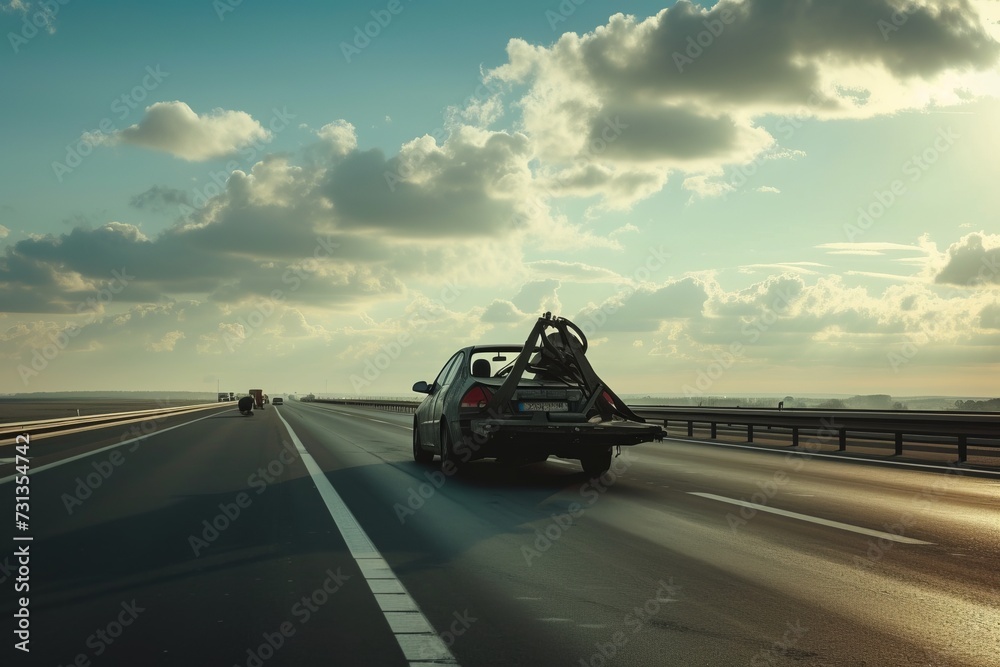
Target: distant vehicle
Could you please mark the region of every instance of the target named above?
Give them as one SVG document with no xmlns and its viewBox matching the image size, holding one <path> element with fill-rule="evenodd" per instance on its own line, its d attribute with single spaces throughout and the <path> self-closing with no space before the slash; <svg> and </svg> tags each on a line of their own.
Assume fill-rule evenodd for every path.
<svg viewBox="0 0 1000 667">
<path fill-rule="evenodd" d="M 253 416 L 254 397 L 250 396 L 244 396 L 238 400 L 238 408 L 241 414 L 248 416 Z"/>
<path fill-rule="evenodd" d="M 230 395 L 230 394 L 225 392 L 222 392 L 218 393 L 218 402 L 222 402 L 231 400 Z"/>
<path fill-rule="evenodd" d="M 283 401 L 282 397 L 276 397 L 270 402 L 275 406 L 279 405 L 283 405 Z"/>
<path fill-rule="evenodd" d="M 429 463 L 437 453 L 443 462 L 458 467 L 474 459 L 490 458 L 517 463 L 542 462 L 550 456 L 579 460 L 585 472 L 596 477 L 611 468 L 612 448 L 663 439 L 662 427 L 647 423 L 631 411 L 597 375 L 586 358 L 587 340 L 581 329 L 568 320 L 547 313 L 538 320 L 524 345 L 484 345 L 465 347 L 454 354 L 431 384 L 421 381 L 413 385 L 413 391 L 428 394 L 415 411 L 413 430 L 413 458 L 420 463 Z"/>
<path fill-rule="evenodd" d="M 304 396 L 300 399 L 303 402 L 310 402 L 315 400 L 315 395 L 311 393 Z"/>
<path fill-rule="evenodd" d="M 228 395 L 228 399 L 229 401 L 233 401 L 236 400 L 235 393 L 236 392 L 229 392 Z"/>
<path fill-rule="evenodd" d="M 261 389 L 250 389 L 248 393 L 254 400 L 254 406 L 258 409 L 264 409 L 265 397 Z"/>
</svg>

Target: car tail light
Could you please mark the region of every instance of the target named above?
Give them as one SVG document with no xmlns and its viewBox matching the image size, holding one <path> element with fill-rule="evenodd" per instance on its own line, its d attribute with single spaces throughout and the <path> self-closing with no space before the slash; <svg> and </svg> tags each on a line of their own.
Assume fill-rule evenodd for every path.
<svg viewBox="0 0 1000 667">
<path fill-rule="evenodd" d="M 491 397 L 491 393 L 483 387 L 478 385 L 471 388 L 461 399 L 460 404 L 460 409 L 476 409 L 481 410 L 485 409 Z"/>
<path fill-rule="evenodd" d="M 609 393 L 605 391 L 602 395 L 603 400 L 610 406 L 614 409 L 616 407 L 614 402 L 612 398 Z"/>
</svg>

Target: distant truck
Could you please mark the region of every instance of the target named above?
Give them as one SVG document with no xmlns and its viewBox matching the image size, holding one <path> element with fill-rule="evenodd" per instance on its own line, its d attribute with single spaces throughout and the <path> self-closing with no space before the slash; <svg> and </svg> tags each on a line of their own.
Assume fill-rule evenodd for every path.
<svg viewBox="0 0 1000 667">
<path fill-rule="evenodd" d="M 248 393 L 254 398 L 254 404 L 257 409 L 263 409 L 265 401 L 265 396 L 262 389 L 250 389 Z"/>
</svg>

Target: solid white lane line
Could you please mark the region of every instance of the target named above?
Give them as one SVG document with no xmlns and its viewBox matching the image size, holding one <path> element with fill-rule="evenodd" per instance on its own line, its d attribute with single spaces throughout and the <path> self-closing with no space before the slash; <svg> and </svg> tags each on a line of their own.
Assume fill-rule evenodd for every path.
<svg viewBox="0 0 1000 667">
<path fill-rule="evenodd" d="M 906 544 L 929 545 L 934 543 L 876 530 L 870 529 L 776 508 L 708 493 L 696 492 L 687 492 L 692 495 L 762 511 L 822 525 Z"/>
<path fill-rule="evenodd" d="M 34 475 L 42 471 L 56 467 L 84 458 L 96 455 L 109 450 L 146 439 L 216 416 L 217 413 L 177 425 L 162 429 L 158 429 L 148 434 L 103 447 L 98 449 L 47 464 L 36 467 L 32 466 L 30 470 L 30 475 Z M 6 483 L 15 479 L 16 475 L 0 478 L 0 484 Z M 30 437 L 30 430 L 28 434 Z"/>
<path fill-rule="evenodd" d="M 413 665 L 423 662 L 438 664 L 458 665 L 457 661 L 370 539 L 319 466 L 280 412 L 276 412 L 286 429 L 329 512 L 358 565 L 406 660 Z"/>
<path fill-rule="evenodd" d="M 400 428 L 403 428 L 407 430 L 412 430 L 412 426 L 408 425 L 405 426 L 386 421 L 372 418 L 364 418 L 374 422 L 390 425 Z"/>
</svg>

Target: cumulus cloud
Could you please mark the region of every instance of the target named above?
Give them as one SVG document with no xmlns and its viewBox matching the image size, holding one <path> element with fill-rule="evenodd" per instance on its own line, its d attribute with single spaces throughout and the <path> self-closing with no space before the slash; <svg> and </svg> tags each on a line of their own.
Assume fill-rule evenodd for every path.
<svg viewBox="0 0 1000 667">
<path fill-rule="evenodd" d="M 972 362 L 1000 345 L 995 329 L 1000 325 L 1000 302 L 992 290 L 943 294 L 925 282 L 910 282 L 879 289 L 850 285 L 840 276 L 772 275 L 744 289 L 727 288 L 712 276 L 675 281 L 652 290 L 621 294 L 585 308 L 573 318 L 594 336 L 643 350 L 636 358 L 612 354 L 616 369 L 636 377 L 660 378 L 657 391 L 680 391 L 710 365 L 727 358 L 726 380 L 742 374 L 745 381 L 767 386 L 768 377 L 759 373 L 778 367 L 856 369 L 860 374 L 873 369 L 900 370 L 913 360 L 912 365 L 947 364 L 963 358 Z M 710 394 L 722 387 L 701 387 Z M 793 370 L 780 376 L 788 379 Z"/>
<path fill-rule="evenodd" d="M 234 170 L 220 193 L 155 237 L 146 237 L 135 225 L 113 222 L 94 229 L 80 226 L 65 234 L 40 235 L 9 245 L 0 259 L 0 305 L 9 311 L 69 312 L 111 278 L 111 270 L 128 270 L 136 278 L 115 297 L 120 303 L 156 302 L 182 295 L 197 296 L 223 304 L 278 296 L 291 302 L 349 310 L 362 300 L 395 299 L 408 293 L 406 283 L 415 279 L 460 280 L 462 275 L 507 275 L 520 264 L 519 243 L 543 230 L 548 243 L 562 244 L 562 235 L 590 239 L 564 220 L 551 220 L 545 208 L 524 212 L 531 181 L 529 144 L 523 135 L 459 127 L 440 143 L 429 137 L 409 143 L 397 156 L 387 159 L 378 152 L 350 148 L 353 130 L 345 123 L 326 125 L 316 150 L 305 149 L 303 165 L 286 156 L 266 155 L 247 172 Z M 132 199 L 133 207 L 152 210 L 187 201 L 181 191 L 156 185 Z"/>
<path fill-rule="evenodd" d="M 985 329 L 1000 330 L 1000 301 L 984 307 L 980 313 L 980 326 Z"/>
<path fill-rule="evenodd" d="M 602 196 L 608 207 L 623 208 L 661 188 L 669 171 L 678 170 L 700 178 L 686 181 L 684 186 L 703 196 L 722 195 L 728 190 L 707 180 L 724 165 L 745 163 L 775 147 L 775 139 L 757 123 L 760 118 L 782 114 L 821 118 L 863 118 L 936 104 L 958 103 L 999 89 L 994 68 L 1000 51 L 995 28 L 985 17 L 990 4 L 968 0 L 908 4 L 902 26 L 891 23 L 900 8 L 891 0 L 861 0 L 849 3 L 758 0 L 722 0 L 708 9 L 683 0 L 645 20 L 617 13 L 605 25 L 585 34 L 565 33 L 551 46 L 533 45 L 522 39 L 512 39 L 507 46 L 508 62 L 487 73 L 488 79 L 527 87 L 519 103 L 524 131 L 532 138 L 545 165 L 542 175 L 576 194 L 583 188 Z M 899 30 L 880 30 L 880 20 Z"/>
<path fill-rule="evenodd" d="M 686 278 L 655 287 L 644 287 L 637 290 L 626 289 L 599 304 L 590 304 L 570 319 L 582 322 L 607 322 L 601 326 L 609 331 L 647 332 L 659 330 L 666 321 L 700 316 L 709 296 L 702 281 L 692 278 Z"/>
<path fill-rule="evenodd" d="M 542 314 L 544 312 L 551 312 L 558 313 L 562 307 L 558 294 L 561 283 L 555 279 L 531 280 L 522 285 L 511 300 L 512 304 L 521 312 Z"/>
<path fill-rule="evenodd" d="M 707 310 L 711 316 L 754 316 L 766 309 L 777 311 L 786 311 L 792 307 L 804 289 L 805 281 L 801 276 L 784 273 L 770 276 L 742 290 L 725 291 L 716 283 L 712 283 L 711 287 L 706 287 L 706 291 L 711 289 L 712 298 Z"/>
<path fill-rule="evenodd" d="M 279 334 L 282 339 L 297 339 L 320 338 L 327 339 L 328 333 L 323 326 L 311 324 L 304 313 L 300 310 L 296 308 L 287 308 L 278 320 Z"/>
<path fill-rule="evenodd" d="M 60 7 L 56 5 L 41 4 L 25 0 L 12 0 L 0 4 L 0 10 L 6 13 L 18 12 L 30 20 L 33 24 L 43 28 L 49 34 L 56 34 L 55 19 Z M 9 36 L 15 34 L 10 32 Z"/>
<path fill-rule="evenodd" d="M 126 272 L 133 277 L 125 287 L 117 287 L 113 298 L 118 302 L 158 301 L 176 295 L 196 295 L 222 302 L 237 302 L 279 296 L 290 301 L 327 303 L 332 307 L 389 292 L 399 294 L 403 289 L 398 277 L 379 261 L 365 262 L 365 256 L 384 260 L 402 252 L 383 245 L 380 250 L 367 245 L 364 240 L 344 241 L 343 246 L 357 255 L 337 255 L 341 243 L 309 217 L 312 212 L 308 202 L 300 207 L 261 203 L 255 207 L 250 201 L 254 177 L 240 174 L 233 183 L 233 191 L 204 215 L 211 216 L 211 222 L 171 228 L 151 240 L 130 224 L 111 223 L 95 230 L 77 228 L 68 233 L 25 239 L 7 247 L 5 256 L 0 259 L 0 302 L 4 309 L 34 312 L 72 312 L 78 303 L 92 297 L 114 279 L 113 271 Z M 79 276 L 79 285 L 69 288 L 58 278 L 66 275 Z"/>
<path fill-rule="evenodd" d="M 246 112 L 218 109 L 200 116 L 183 101 L 157 102 L 146 108 L 144 117 L 136 124 L 110 134 L 94 133 L 85 134 L 83 138 L 94 145 L 128 144 L 165 152 L 188 161 L 204 161 L 228 156 L 245 147 L 270 140 L 272 134 Z"/>
<path fill-rule="evenodd" d="M 958 242 L 949 247 L 947 254 L 947 262 L 934 279 L 938 283 L 965 286 L 988 285 L 1000 285 L 1000 235 L 989 235 L 982 233 L 973 233 L 965 236 Z"/>
<path fill-rule="evenodd" d="M 426 294 L 415 293 L 411 299 L 391 316 L 379 319 L 363 316 L 337 330 L 339 341 L 337 359 L 342 361 L 354 391 L 361 391 L 372 384 L 381 373 L 371 373 L 376 359 L 379 364 L 393 363 L 389 351 L 403 363 L 408 363 L 419 369 L 424 379 L 431 380 L 452 353 L 461 346 L 482 342 L 484 336 L 490 327 L 482 319 L 484 310 L 481 306 L 465 310 L 452 307 L 440 298 Z"/>
<path fill-rule="evenodd" d="M 355 125 L 341 119 L 323 126 L 316 134 L 322 141 L 324 145 L 336 155 L 345 155 L 358 147 Z"/>
<path fill-rule="evenodd" d="M 153 352 L 172 352 L 177 342 L 185 337 L 182 331 L 177 330 L 167 332 L 157 341 L 152 341 L 146 345 L 146 350 Z"/>
<path fill-rule="evenodd" d="M 506 300 L 496 299 L 484 311 L 482 317 L 482 322 L 492 324 L 505 324 L 519 322 L 525 320 L 527 315 L 519 310 L 511 301 Z"/>
<path fill-rule="evenodd" d="M 851 3 L 750 0 L 722 0 L 708 10 L 683 0 L 644 21 L 618 13 L 607 25 L 583 36 L 565 33 L 552 48 L 530 46 L 522 40 L 512 39 L 508 47 L 510 63 L 494 71 L 498 77 L 518 81 L 555 75 L 549 68 L 557 64 L 566 68 L 566 78 L 582 79 L 581 87 L 605 93 L 601 101 L 644 99 L 667 103 L 688 103 L 693 99 L 712 109 L 747 108 L 772 111 L 805 105 L 826 116 L 867 115 L 895 110 L 914 99 L 891 96 L 920 80 L 931 81 L 942 72 L 990 68 L 996 61 L 1000 49 L 981 17 L 978 4 L 967 0 L 910 4 L 904 27 L 885 37 L 878 23 L 891 20 L 900 7 L 889 0 L 861 0 Z M 870 86 L 878 72 L 890 75 L 897 82 L 891 91 L 877 91 Z M 953 91 L 942 88 L 941 92 L 955 99 Z M 698 40 L 712 42 L 698 48 Z M 569 93 L 558 88 L 549 93 Z"/>
<path fill-rule="evenodd" d="M 378 150 L 353 153 L 330 169 L 323 185 L 325 195 L 333 202 L 344 227 L 386 230 L 401 236 L 418 237 L 451 235 L 480 236 L 509 232 L 514 225 L 531 182 L 529 168 L 530 144 L 524 135 L 479 130 L 465 126 L 456 130 L 441 146 L 429 135 L 405 144 L 397 156 L 387 160 Z"/>
</svg>

